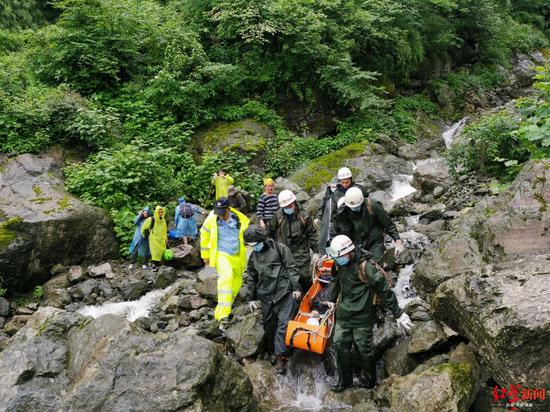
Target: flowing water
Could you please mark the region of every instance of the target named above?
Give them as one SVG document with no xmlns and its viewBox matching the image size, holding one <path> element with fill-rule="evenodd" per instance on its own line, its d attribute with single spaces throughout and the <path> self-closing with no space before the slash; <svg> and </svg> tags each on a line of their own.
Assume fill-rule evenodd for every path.
<svg viewBox="0 0 550 412">
<path fill-rule="evenodd" d="M 134 301 L 127 301 L 111 303 L 107 303 L 96 306 L 90 305 L 77 310 L 80 314 L 97 318 L 107 314 L 112 314 L 122 316 L 132 322 L 141 317 L 148 317 L 150 311 L 170 289 L 168 286 L 165 290 L 154 290 L 146 294 L 139 299 Z"/>
<path fill-rule="evenodd" d="M 407 304 L 417 296 L 417 293 L 413 286 L 410 283 L 410 278 L 413 273 L 413 269 L 414 265 L 411 264 L 406 266 L 400 271 L 398 279 L 394 288 L 394 292 L 397 298 L 400 308 L 404 308 Z"/>
<path fill-rule="evenodd" d="M 394 202 L 417 191 L 411 184 L 413 177 L 412 175 L 400 174 L 393 177 L 392 185 L 390 191 L 391 200 Z"/>
<path fill-rule="evenodd" d="M 442 133 L 442 137 L 448 150 L 451 147 L 455 139 L 461 132 L 469 119 L 468 117 L 464 117 L 464 118 L 457 122 L 453 124 L 446 130 Z"/>
</svg>

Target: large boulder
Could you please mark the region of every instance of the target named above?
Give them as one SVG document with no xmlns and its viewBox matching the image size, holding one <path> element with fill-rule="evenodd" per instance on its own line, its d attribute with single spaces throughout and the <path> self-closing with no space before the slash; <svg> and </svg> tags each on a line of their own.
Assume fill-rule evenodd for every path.
<svg viewBox="0 0 550 412">
<path fill-rule="evenodd" d="M 198 156 L 212 152 L 224 152 L 231 151 L 252 157 L 249 164 L 252 171 L 262 173 L 265 169 L 266 153 L 268 141 L 274 137 L 274 133 L 266 126 L 251 119 L 247 119 L 226 123 L 216 123 L 208 128 L 197 133 L 193 138 L 191 144 L 194 151 Z"/>
<path fill-rule="evenodd" d="M 497 197 L 485 200 L 467 213 L 457 218 L 452 232 L 432 243 L 417 265 L 412 280 L 415 287 L 424 298 L 432 302 L 432 308 L 435 318 L 443 321 L 478 346 L 480 355 L 489 366 L 493 377 L 498 383 L 505 386 L 517 382 L 533 385 L 542 385 L 550 380 L 550 350 L 547 344 L 550 338 L 550 217 L 548 206 L 550 200 L 550 160 L 529 162 L 507 191 Z M 526 358 L 525 353 L 537 354 Z"/>
<path fill-rule="evenodd" d="M 3 280 L 3 284 L 11 291 L 24 290 L 48 280 L 51 268 L 60 263 L 65 266 L 87 262 L 103 261 L 118 255 L 119 247 L 113 231 L 113 222 L 104 210 L 85 204 L 64 191 L 61 167 L 61 162 L 51 156 L 39 156 L 24 154 L 11 159 L 0 156 L 0 276 Z"/>
<path fill-rule="evenodd" d="M 225 356 L 219 346 L 208 340 L 179 330 L 172 333 L 146 333 L 119 317 L 107 315 L 91 321 L 86 317 L 52 308 L 45 308 L 39 310 L 0 354 L 0 368 L 3 372 L 0 388 L 0 410 L 80 411 L 175 410 L 188 411 L 227 410 L 251 410 L 254 406 L 251 383 L 240 366 Z"/>
<path fill-rule="evenodd" d="M 350 168 L 354 176 L 355 181 L 365 186 L 368 191 L 384 190 L 390 191 L 395 175 L 413 175 L 413 163 L 390 154 L 380 145 L 367 142 L 352 144 L 332 153 L 319 157 L 295 172 L 289 179 L 306 191 L 309 195 L 314 196 L 321 191 L 325 190 L 326 186 L 337 173 L 339 168 L 345 166 Z"/>
<path fill-rule="evenodd" d="M 458 412 L 467 412 L 473 401 L 479 385 L 479 366 L 474 354 L 462 343 L 457 349 L 452 352 L 448 363 L 442 363 L 402 376 L 393 375 L 388 379 L 377 389 L 376 394 L 381 403 L 389 406 L 391 412 L 414 412 L 418 411 L 431 412 L 447 411 Z"/>
<path fill-rule="evenodd" d="M 249 311 L 245 310 L 246 306 L 242 306 L 234 310 L 235 319 L 233 323 L 229 326 L 225 332 L 226 337 L 233 348 L 237 358 L 249 357 L 257 354 L 262 347 L 264 336 L 264 330 L 262 324 L 262 317 L 259 311 L 250 313 Z"/>
<path fill-rule="evenodd" d="M 204 266 L 203 260 L 201 259 L 199 251 L 191 245 L 182 244 L 172 248 L 173 255 L 173 259 L 168 263 L 172 266 L 177 267 L 183 267 L 187 269 L 196 269 Z"/>
</svg>

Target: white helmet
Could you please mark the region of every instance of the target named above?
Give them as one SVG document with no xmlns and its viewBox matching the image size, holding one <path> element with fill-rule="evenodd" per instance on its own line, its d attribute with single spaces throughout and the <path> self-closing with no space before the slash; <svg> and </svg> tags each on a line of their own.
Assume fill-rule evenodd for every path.
<svg viewBox="0 0 550 412">
<path fill-rule="evenodd" d="M 286 189 L 282 191 L 281 191 L 279 195 L 278 196 L 278 200 L 280 207 L 286 207 L 292 203 L 296 201 L 296 197 L 294 193 L 290 190 Z"/>
<path fill-rule="evenodd" d="M 331 257 L 339 257 L 344 255 L 354 250 L 355 247 L 352 241 L 348 236 L 344 235 L 336 235 L 331 242 L 330 246 L 327 251 Z"/>
<path fill-rule="evenodd" d="M 357 187 L 352 187 L 347 190 L 345 195 L 344 197 L 346 206 L 350 208 L 356 208 L 362 205 L 362 204 L 364 200 L 364 196 L 361 189 Z"/>
<path fill-rule="evenodd" d="M 352 178 L 352 173 L 350 169 L 346 167 L 343 167 L 338 170 L 337 177 L 340 180 L 351 178 Z"/>
</svg>

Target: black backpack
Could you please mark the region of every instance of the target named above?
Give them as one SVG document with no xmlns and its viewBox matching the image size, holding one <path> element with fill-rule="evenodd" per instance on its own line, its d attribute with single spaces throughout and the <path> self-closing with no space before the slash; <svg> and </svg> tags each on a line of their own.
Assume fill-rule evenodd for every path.
<svg viewBox="0 0 550 412">
<path fill-rule="evenodd" d="M 153 216 L 150 218 L 152 219 L 150 227 L 145 230 L 143 237 L 146 239 L 148 239 L 152 230 L 153 230 L 155 223 L 155 217 Z"/>
<path fill-rule="evenodd" d="M 190 218 L 193 216 L 194 212 L 194 211 L 191 205 L 187 203 L 183 203 L 185 204 L 180 205 L 180 215 L 184 218 Z"/>
</svg>

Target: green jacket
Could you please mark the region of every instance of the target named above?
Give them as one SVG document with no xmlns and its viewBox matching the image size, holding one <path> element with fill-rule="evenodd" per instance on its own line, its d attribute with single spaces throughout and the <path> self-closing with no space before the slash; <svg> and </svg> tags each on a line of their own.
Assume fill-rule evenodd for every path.
<svg viewBox="0 0 550 412">
<path fill-rule="evenodd" d="M 288 247 L 271 239 L 266 239 L 264 249 L 259 252 L 253 251 L 249 257 L 247 268 L 247 281 L 248 291 L 247 300 L 259 300 L 265 303 L 277 303 L 289 293 L 293 291 L 301 291 L 299 282 L 298 269 L 291 253 Z"/>
<path fill-rule="evenodd" d="M 373 327 L 377 319 L 376 309 L 373 303 L 374 294 L 377 293 L 384 303 L 385 307 L 392 311 L 396 319 L 404 312 L 398 306 L 397 298 L 394 293 L 389 287 L 383 275 L 377 271 L 375 267 L 368 262 L 365 266 L 365 272 L 367 283 L 363 282 L 359 276 L 359 264 L 365 260 L 362 255 L 355 254 L 351 262 L 345 266 L 338 266 L 335 281 L 335 285 L 331 301 L 335 301 L 339 297 L 336 312 L 336 322 L 344 327 L 348 328 Z"/>
<path fill-rule="evenodd" d="M 310 249 L 317 254 L 318 248 L 317 232 L 313 224 L 311 217 L 303 217 L 297 209 L 290 218 L 284 213 L 283 209 L 279 209 L 272 218 L 267 227 L 269 236 L 274 238 L 279 242 L 284 244 L 289 247 L 299 267 L 304 263 L 309 263 L 310 259 Z"/>
<path fill-rule="evenodd" d="M 359 213 L 354 213 L 349 207 L 342 205 L 334 214 L 331 226 L 332 234 L 332 238 L 337 235 L 343 234 L 348 236 L 356 245 L 368 250 L 377 244 L 384 244 L 384 233 L 388 234 L 395 240 L 400 239 L 399 234 L 395 225 L 385 210 L 380 202 L 366 199 L 363 204 Z M 372 208 L 372 214 L 369 212 L 368 203 L 370 200 Z"/>
</svg>

